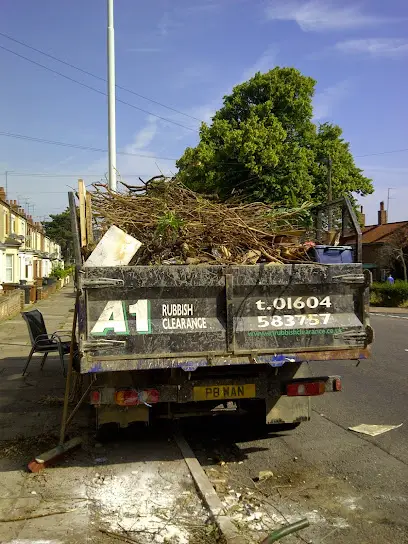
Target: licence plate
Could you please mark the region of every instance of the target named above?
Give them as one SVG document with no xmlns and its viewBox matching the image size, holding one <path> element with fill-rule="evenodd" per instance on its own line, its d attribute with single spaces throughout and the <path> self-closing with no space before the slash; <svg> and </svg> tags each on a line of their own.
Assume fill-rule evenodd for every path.
<svg viewBox="0 0 408 544">
<path fill-rule="evenodd" d="M 216 400 L 225 399 L 232 399 L 251 398 L 255 397 L 256 391 L 255 384 L 245 384 L 243 385 L 220 385 L 214 386 L 194 387 L 193 394 L 194 401 Z"/>
</svg>

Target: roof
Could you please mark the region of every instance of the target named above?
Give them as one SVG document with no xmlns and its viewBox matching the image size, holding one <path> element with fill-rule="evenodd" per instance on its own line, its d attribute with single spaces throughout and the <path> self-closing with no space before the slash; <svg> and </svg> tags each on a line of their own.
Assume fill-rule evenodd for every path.
<svg viewBox="0 0 408 544">
<path fill-rule="evenodd" d="M 387 223 L 382 225 L 369 225 L 362 228 L 362 244 L 381 243 L 386 243 L 391 237 L 397 231 L 402 228 L 407 227 L 408 229 L 408 221 L 402 221 L 398 222 Z M 344 240 L 350 243 L 355 239 L 355 235 L 349 237 L 345 237 Z"/>
</svg>

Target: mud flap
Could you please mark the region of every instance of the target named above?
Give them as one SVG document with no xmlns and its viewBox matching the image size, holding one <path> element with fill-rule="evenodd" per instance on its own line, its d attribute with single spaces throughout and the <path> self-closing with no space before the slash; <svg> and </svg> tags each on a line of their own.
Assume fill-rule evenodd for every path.
<svg viewBox="0 0 408 544">
<path fill-rule="evenodd" d="M 130 406 L 125 408 L 114 405 L 108 405 L 104 406 L 97 407 L 97 426 L 99 429 L 102 425 L 110 423 L 117 423 L 122 429 L 134 422 L 142 422 L 149 423 L 149 409 L 146 405 Z"/>
<path fill-rule="evenodd" d="M 296 397 L 281 396 L 277 397 L 266 399 L 266 424 L 297 423 L 310 420 L 311 414 L 311 401 L 310 397 L 304 397 L 298 396 Z"/>
</svg>

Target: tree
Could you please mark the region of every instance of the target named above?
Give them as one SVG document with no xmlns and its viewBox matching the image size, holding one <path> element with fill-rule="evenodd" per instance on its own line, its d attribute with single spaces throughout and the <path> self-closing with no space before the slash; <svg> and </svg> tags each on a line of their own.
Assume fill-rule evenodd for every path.
<svg viewBox="0 0 408 544">
<path fill-rule="evenodd" d="M 383 247 L 381 248 L 380 259 L 382 264 L 388 267 L 396 267 L 400 264 L 404 281 L 408 281 L 407 267 L 408 257 L 408 227 L 402 227 L 394 232 L 387 240 Z"/>
<path fill-rule="evenodd" d="M 61 247 L 62 254 L 65 260 L 70 260 L 73 253 L 73 238 L 71 228 L 70 210 L 68 209 L 59 214 L 50 214 L 51 221 L 44 222 L 44 227 L 48 236 L 58 243 Z"/>
<path fill-rule="evenodd" d="M 200 140 L 196 148 L 187 148 L 177 163 L 180 179 L 194 190 L 218 195 L 222 200 L 238 194 L 249 200 L 262 200 L 268 202 L 280 202 L 286 205 L 297 206 L 306 200 L 325 201 L 327 194 L 327 158 L 332 158 L 333 199 L 354 193 L 365 195 L 373 191 L 371 180 L 363 176 L 361 170 L 356 167 L 347 142 L 341 138 L 342 132 L 339 126 L 327 123 L 317 126 L 312 122 L 313 112 L 312 99 L 316 82 L 293 68 L 281 68 L 277 67 L 264 74 L 258 73 L 248 81 L 235 87 L 230 95 L 224 97 L 223 106 L 216 112 L 210 125 L 203 123 L 200 130 Z"/>
</svg>

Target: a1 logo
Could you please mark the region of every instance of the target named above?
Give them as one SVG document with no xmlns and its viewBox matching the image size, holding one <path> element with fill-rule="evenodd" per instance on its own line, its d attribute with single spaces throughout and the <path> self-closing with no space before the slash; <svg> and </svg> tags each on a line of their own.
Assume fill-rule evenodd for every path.
<svg viewBox="0 0 408 544">
<path fill-rule="evenodd" d="M 111 333 L 119 335 L 129 335 L 129 320 L 127 316 L 125 301 L 108 301 L 100 316 L 91 330 L 91 335 L 96 336 L 105 336 Z M 142 299 L 133 304 L 129 305 L 128 312 L 130 316 L 135 316 L 136 332 L 140 334 L 147 334 L 151 333 L 150 307 L 150 301 Z"/>
</svg>

